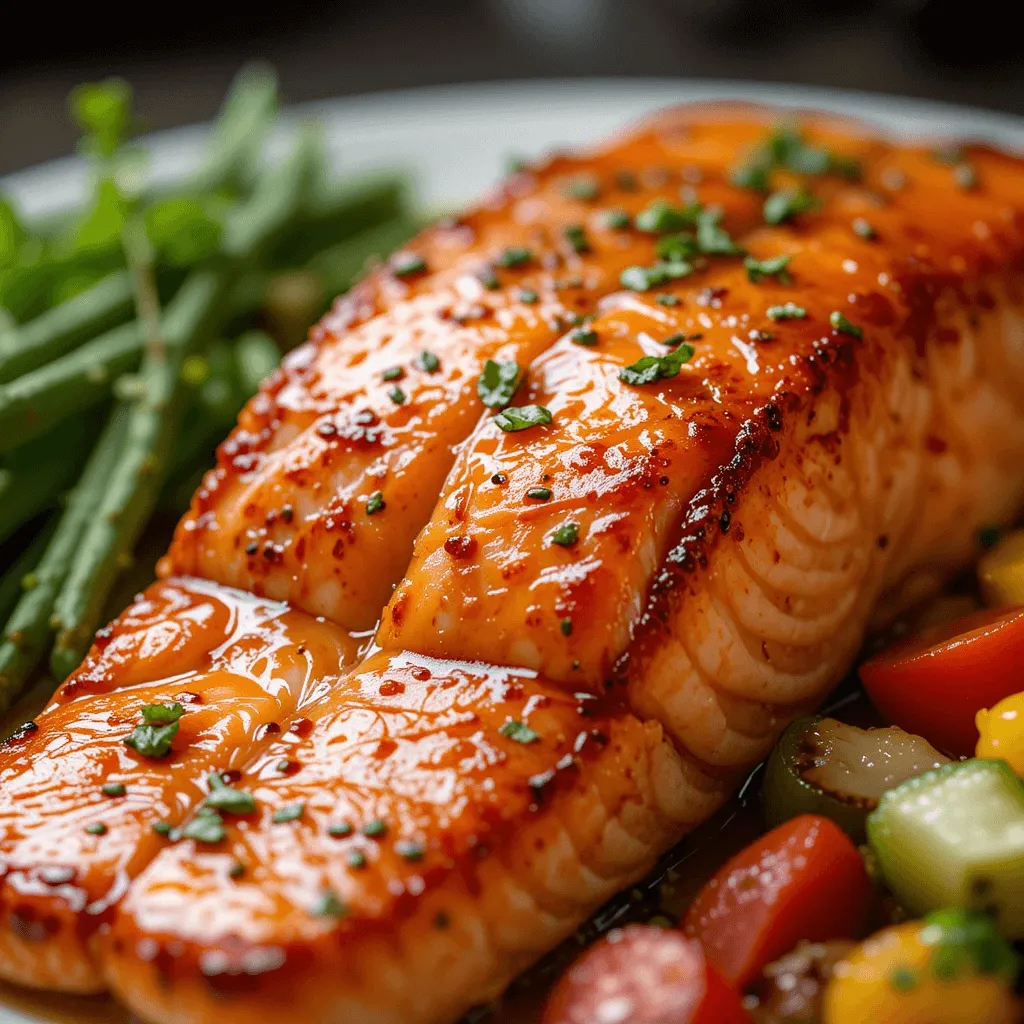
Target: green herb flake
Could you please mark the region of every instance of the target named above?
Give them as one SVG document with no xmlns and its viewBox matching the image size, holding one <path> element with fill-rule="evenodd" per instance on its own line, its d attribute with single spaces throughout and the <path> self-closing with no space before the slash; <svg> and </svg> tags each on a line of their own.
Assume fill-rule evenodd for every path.
<svg viewBox="0 0 1024 1024">
<path fill-rule="evenodd" d="M 901 966 L 893 969 L 889 975 L 889 982 L 890 986 L 894 991 L 901 992 L 908 992 L 913 990 L 919 985 L 919 979 L 917 973 L 909 967 Z"/>
<path fill-rule="evenodd" d="M 767 193 L 771 186 L 771 176 L 772 168 L 771 163 L 755 157 L 754 159 L 733 169 L 730 174 L 730 182 L 737 187 L 756 192 Z"/>
<path fill-rule="evenodd" d="M 85 827 L 85 832 L 91 835 L 102 836 L 106 834 L 108 830 L 107 826 L 101 822 L 97 822 L 86 825 Z"/>
<path fill-rule="evenodd" d="M 742 255 L 744 251 L 721 225 L 722 215 L 720 211 L 709 211 L 701 211 L 697 219 L 696 242 L 698 249 L 702 254 L 710 256 L 735 256 Z"/>
<path fill-rule="evenodd" d="M 620 282 L 622 286 L 631 290 L 642 292 L 664 284 L 668 281 L 688 276 L 694 272 L 694 266 L 684 260 L 659 262 L 648 267 L 638 266 L 631 266 L 622 271 L 620 275 Z"/>
<path fill-rule="evenodd" d="M 367 859 L 365 853 L 357 848 L 349 852 L 347 856 L 347 862 L 350 867 L 356 870 L 360 870 L 366 867 L 367 863 Z"/>
<path fill-rule="evenodd" d="M 328 917 L 337 919 L 343 917 L 349 912 L 347 907 L 333 890 L 327 888 L 319 894 L 309 913 L 316 917 Z"/>
<path fill-rule="evenodd" d="M 571 617 L 563 617 L 560 622 L 560 630 L 563 635 L 567 637 L 571 635 L 573 631 L 573 623 Z"/>
<path fill-rule="evenodd" d="M 782 254 L 763 260 L 759 260 L 751 256 L 746 257 L 744 264 L 749 282 L 758 283 L 768 277 L 775 277 L 782 285 L 790 285 L 792 280 L 788 270 L 792 258 L 791 254 Z"/>
<path fill-rule="evenodd" d="M 160 821 L 152 823 L 151 828 L 154 833 L 166 837 L 171 833 L 172 827 L 170 823 L 161 819 Z"/>
<path fill-rule="evenodd" d="M 692 345 L 685 342 L 663 356 L 646 356 L 619 371 L 619 377 L 624 383 L 635 386 L 649 385 L 663 379 L 673 378 L 679 374 L 681 367 L 692 359 L 695 351 Z"/>
<path fill-rule="evenodd" d="M 524 379 L 524 371 L 516 361 L 497 361 L 488 359 L 477 382 L 477 393 L 482 403 L 489 408 L 501 408 L 509 404 Z"/>
<path fill-rule="evenodd" d="M 597 331 L 589 327 L 585 327 L 577 330 L 572 333 L 571 338 L 572 342 L 583 347 L 593 347 L 597 345 L 599 340 Z"/>
<path fill-rule="evenodd" d="M 764 220 L 769 224 L 778 225 L 789 221 L 800 214 L 814 209 L 819 205 L 816 196 L 804 187 L 793 189 L 784 189 L 771 194 L 764 202 L 763 211 Z"/>
<path fill-rule="evenodd" d="M 394 366 L 384 370 L 381 376 L 384 382 L 388 382 L 400 380 L 404 377 L 404 371 L 402 367 L 398 366 Z"/>
<path fill-rule="evenodd" d="M 341 822 L 339 823 L 333 823 L 327 827 L 327 831 L 330 836 L 334 838 L 344 838 L 351 835 L 354 831 L 354 827 L 348 822 Z"/>
<path fill-rule="evenodd" d="M 281 807 L 274 811 L 271 819 L 273 823 L 286 823 L 295 821 L 301 818 L 305 811 L 305 803 L 296 803 Z"/>
<path fill-rule="evenodd" d="M 142 708 L 143 723 L 135 727 L 132 733 L 123 740 L 124 744 L 142 756 L 156 759 L 164 757 L 169 753 L 172 742 L 179 730 L 179 720 L 184 713 L 182 705 L 178 703 L 149 705 Z"/>
<path fill-rule="evenodd" d="M 932 947 L 929 963 L 930 973 L 939 980 L 947 982 L 960 978 L 995 975 L 1011 985 L 1017 975 L 1020 961 L 1010 944 L 1001 935 L 989 915 L 982 911 L 958 908 L 948 908 L 928 914 L 924 919 L 919 939 L 923 945 Z"/>
<path fill-rule="evenodd" d="M 414 362 L 417 368 L 429 374 L 433 374 L 439 371 L 441 365 L 438 357 L 430 351 L 422 350 L 417 356 Z"/>
<path fill-rule="evenodd" d="M 241 861 L 236 860 L 233 861 L 228 870 L 228 876 L 232 879 L 237 879 L 241 877 L 245 874 L 245 866 Z"/>
<path fill-rule="evenodd" d="M 630 228 L 632 223 L 629 214 L 622 210 L 616 209 L 611 209 L 603 212 L 601 216 L 601 222 L 604 227 L 611 230 L 624 230 Z"/>
<path fill-rule="evenodd" d="M 505 248 L 496 261 L 497 265 L 506 268 L 516 268 L 528 263 L 533 259 L 533 252 L 528 248 L 519 246 Z"/>
<path fill-rule="evenodd" d="M 516 432 L 551 423 L 553 418 L 549 410 L 536 404 L 518 407 L 510 407 L 500 412 L 494 418 L 495 424 L 505 432 Z"/>
<path fill-rule="evenodd" d="M 692 203 L 684 207 L 676 206 L 662 197 L 654 200 L 635 217 L 635 226 L 640 230 L 648 233 L 663 234 L 698 225 L 698 219 L 702 211 L 700 204 Z"/>
<path fill-rule="evenodd" d="M 523 745 L 528 745 L 537 741 L 541 738 L 539 734 L 523 722 L 516 720 L 509 720 L 502 725 L 499 730 L 500 735 Z"/>
<path fill-rule="evenodd" d="M 663 293 L 656 296 L 655 301 L 660 305 L 668 307 L 676 306 L 680 303 L 680 299 L 676 296 L 668 293 Z"/>
<path fill-rule="evenodd" d="M 101 791 L 104 796 L 111 797 L 123 797 L 126 793 L 126 786 L 122 783 L 107 783 L 102 786 Z"/>
<path fill-rule="evenodd" d="M 385 509 L 386 503 L 381 490 L 377 490 L 372 493 L 367 501 L 366 510 L 366 515 L 373 515 Z"/>
<path fill-rule="evenodd" d="M 784 304 L 772 306 L 767 309 L 766 314 L 768 318 L 774 321 L 778 321 L 794 319 L 803 319 L 807 317 L 807 312 L 805 308 L 799 306 L 792 302 L 788 302 Z"/>
<path fill-rule="evenodd" d="M 403 252 L 392 257 L 391 264 L 392 272 L 398 277 L 403 278 L 412 276 L 426 271 L 426 261 L 422 256 L 413 253 Z"/>
<path fill-rule="evenodd" d="M 423 859 L 426 851 L 423 845 L 414 841 L 406 840 L 401 840 L 395 843 L 395 852 L 403 859 L 410 862 L 417 862 Z"/>
<path fill-rule="evenodd" d="M 553 544 L 565 547 L 571 547 L 577 543 L 579 532 L 579 524 L 573 521 L 568 521 L 560 526 L 551 534 L 550 539 Z"/>
<path fill-rule="evenodd" d="M 686 262 L 701 252 L 696 238 L 690 233 L 678 233 L 664 236 L 658 239 L 655 249 L 659 260 L 670 262 Z"/>
<path fill-rule="evenodd" d="M 590 175 L 579 175 L 569 180 L 564 187 L 563 192 L 566 197 L 576 200 L 588 202 L 596 200 L 601 192 L 600 183 Z"/>
<path fill-rule="evenodd" d="M 382 837 L 386 834 L 388 827 L 386 822 L 382 819 L 373 819 L 362 826 L 360 830 L 363 835 L 368 838 L 378 838 Z"/>
<path fill-rule="evenodd" d="M 868 220 L 862 217 L 857 217 L 852 221 L 851 226 L 855 235 L 864 240 L 873 240 L 877 238 L 877 233 L 875 229 Z"/>
<path fill-rule="evenodd" d="M 536 290 L 523 288 L 518 292 L 518 300 L 523 303 L 529 305 L 536 304 L 539 300 L 539 296 Z"/>
<path fill-rule="evenodd" d="M 388 396 L 395 405 L 403 405 L 406 401 L 407 397 L 405 393 L 397 384 L 388 390 Z"/>
<path fill-rule="evenodd" d="M 210 791 L 205 801 L 205 806 L 230 814 L 241 815 L 253 813 L 256 809 L 256 800 L 251 794 L 228 785 L 223 779 L 219 773 L 209 773 L 208 780 Z"/>
<path fill-rule="evenodd" d="M 500 281 L 493 267 L 485 267 L 478 272 L 477 276 L 482 285 L 489 290 L 498 290 L 501 286 Z"/>
<path fill-rule="evenodd" d="M 548 501 L 552 496 L 552 492 L 549 488 L 541 486 L 529 489 L 526 496 L 532 500 L 543 501 Z"/>
<path fill-rule="evenodd" d="M 567 225 L 563 230 L 563 235 L 570 247 L 578 254 L 583 254 L 591 251 L 591 245 L 585 229 L 582 225 L 575 224 L 573 225 Z"/>
<path fill-rule="evenodd" d="M 181 836 L 206 844 L 214 844 L 224 840 L 226 833 L 222 818 L 215 810 L 205 807 L 201 807 L 195 816 L 181 831 Z"/>
<path fill-rule="evenodd" d="M 861 339 L 863 335 L 862 328 L 853 323 L 841 311 L 832 311 L 829 317 L 829 321 L 833 329 L 839 333 L 845 334 L 857 339 Z"/>
</svg>

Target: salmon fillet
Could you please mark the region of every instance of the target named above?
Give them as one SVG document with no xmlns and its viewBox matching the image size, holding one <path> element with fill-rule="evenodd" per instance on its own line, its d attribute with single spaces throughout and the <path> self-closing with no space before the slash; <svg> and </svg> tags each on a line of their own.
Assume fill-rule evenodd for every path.
<svg viewBox="0 0 1024 1024">
<path fill-rule="evenodd" d="M 851 664 L 869 624 L 930 593 L 975 554 L 977 528 L 1009 521 L 1024 504 L 1024 166 L 1014 157 L 973 146 L 948 163 L 924 147 L 896 147 L 861 126 L 808 114 L 803 137 L 771 131 L 781 112 L 720 106 L 671 110 L 602 150 L 515 175 L 475 212 L 430 230 L 343 299 L 245 411 L 179 528 L 158 584 L 124 614 L 38 720 L 0 753 L 0 975 L 26 984 L 89 992 L 107 986 L 147 1021 L 443 1022 L 490 998 L 721 803 L 792 718 L 817 704 Z M 170 759 L 135 757 L 122 743 L 143 708 L 182 693 L 203 698 L 182 715 Z M 477 383 L 488 359 L 518 362 L 524 380 L 502 416 L 482 405 Z M 126 784 L 123 798 L 98 791 L 108 775 Z M 211 815 L 225 786 L 238 806 Z M 108 833 L 81 833 L 101 816 Z M 177 831 L 153 838 L 154 820 Z"/>
</svg>

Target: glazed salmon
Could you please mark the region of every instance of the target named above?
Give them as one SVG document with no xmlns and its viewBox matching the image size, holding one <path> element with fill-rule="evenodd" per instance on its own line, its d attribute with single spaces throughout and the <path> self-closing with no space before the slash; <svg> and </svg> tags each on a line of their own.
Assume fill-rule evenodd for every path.
<svg viewBox="0 0 1024 1024">
<path fill-rule="evenodd" d="M 806 115 L 803 134 L 774 128 L 781 112 L 719 106 L 670 111 L 603 150 L 518 174 L 474 213 L 430 230 L 343 300 L 246 410 L 180 527 L 157 587 L 120 621 L 39 719 L 2 752 L 3 974 L 28 984 L 91 991 L 105 984 L 147 1021 L 446 1022 L 486 1000 L 716 808 L 794 716 L 817 704 L 851 664 L 870 622 L 930 593 L 975 554 L 977 528 L 1009 521 L 1024 504 L 1024 163 L 978 146 L 941 159 L 926 147 L 896 147 L 859 125 Z M 227 685 L 217 715 L 238 714 L 213 743 L 184 736 L 171 761 L 126 759 L 123 737 L 144 703 L 171 701 L 179 684 L 160 659 L 164 594 L 202 594 L 190 602 L 253 602 L 304 654 L 302 679 L 266 699 L 279 650 L 261 628 L 231 633 L 249 661 L 266 648 L 269 667 L 236 671 L 266 706 L 247 713 Z M 154 841 L 142 813 L 103 812 L 110 834 L 77 833 L 106 806 L 95 790 L 112 763 L 154 793 L 154 821 L 176 797 L 175 834 Z M 215 629 L 188 643 L 187 692 L 204 693 L 231 647 Z M 62 801 L 37 801 L 36 758 L 73 736 L 73 768 L 53 767 Z M 224 786 L 244 813 L 210 812 Z M 353 665 L 358 639 L 377 625 L 371 651 Z M 107 653 L 123 634 L 142 661 Z"/>
</svg>

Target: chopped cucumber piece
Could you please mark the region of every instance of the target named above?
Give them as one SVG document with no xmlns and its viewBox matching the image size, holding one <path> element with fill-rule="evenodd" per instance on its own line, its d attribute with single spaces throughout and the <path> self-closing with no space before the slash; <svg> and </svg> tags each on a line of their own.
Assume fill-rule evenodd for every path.
<svg viewBox="0 0 1024 1024">
<path fill-rule="evenodd" d="M 986 911 L 994 918 L 1001 932 L 1011 938 L 1024 938 L 1024 785 L 1004 761 L 976 759 L 944 766 L 905 783 L 885 795 L 867 821 L 867 834 L 885 882 L 908 911 L 919 914 L 949 906 L 969 907 Z"/>
</svg>

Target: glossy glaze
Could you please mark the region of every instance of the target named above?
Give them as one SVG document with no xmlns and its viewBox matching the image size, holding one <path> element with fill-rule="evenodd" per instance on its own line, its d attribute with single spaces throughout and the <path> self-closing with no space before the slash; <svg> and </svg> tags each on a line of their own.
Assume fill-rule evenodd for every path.
<svg viewBox="0 0 1024 1024">
<path fill-rule="evenodd" d="M 239 786 L 257 798 L 257 814 L 230 823 L 224 842 L 138 851 L 138 874 L 99 937 L 105 978 L 126 1003 L 155 1022 L 295 1020 L 441 1022 L 498 993 L 514 973 L 568 933 L 610 893 L 638 879 L 658 853 L 720 803 L 746 766 L 762 758 L 787 720 L 818 702 L 852 661 L 880 594 L 923 595 L 973 555 L 977 526 L 1005 521 L 1024 503 L 1024 317 L 1020 284 L 1024 229 L 1024 170 L 1015 158 L 973 149 L 944 164 L 925 149 L 895 149 L 856 126 L 807 117 L 808 138 L 863 163 L 862 177 L 775 175 L 775 187 L 808 184 L 821 204 L 779 227 L 762 224 L 762 195 L 729 185 L 729 173 L 780 115 L 718 107 L 671 111 L 600 153 L 517 175 L 478 210 L 411 243 L 427 270 L 407 278 L 383 268 L 344 299 L 246 411 L 181 526 L 163 571 L 187 571 L 291 601 L 349 628 L 379 624 L 375 652 L 350 676 L 330 670 L 265 750 L 241 739 Z M 681 202 L 694 197 L 724 207 L 724 227 L 759 260 L 789 253 L 791 281 L 749 279 L 740 257 L 711 256 L 690 276 L 640 294 L 620 286 L 621 269 L 654 262 L 656 235 L 604 222 L 609 207 L 634 215 L 658 196 Z M 476 396 L 476 378 L 485 357 L 516 358 L 528 371 L 514 404 L 543 404 L 553 423 L 505 435 Z M 683 332 L 695 351 L 676 376 L 639 387 L 619 380 L 620 369 Z M 496 270 L 499 288 L 484 288 L 477 272 L 510 245 L 530 246 L 529 262 Z M 564 196 L 565 183 L 582 171 L 597 182 L 595 199 Z M 595 345 L 577 344 L 569 312 L 591 313 Z M 27 952 L 21 977 L 53 985 L 42 956 Z M 592 251 L 576 254 L 560 229 L 584 223 Z M 383 835 L 331 835 L 329 825 L 360 827 L 380 817 Z M 807 316 L 773 322 L 766 311 L 791 301 Z M 203 792 L 173 782 L 185 816 Z M 525 744 L 501 731 L 512 721 L 529 723 Z M 568 520 L 578 527 L 571 544 L 552 543 Z M 337 630 L 296 613 L 312 634 Z M 302 804 L 293 821 L 274 821 L 274 812 Z M 638 188 L 622 189 L 618 171 L 633 172 Z M 379 489 L 385 505 L 370 514 L 366 504 Z M 425 349 L 439 365 L 414 365 Z M 103 761 L 102 744 L 80 756 Z"/>
<path fill-rule="evenodd" d="M 82 991 L 103 989 L 90 942 L 134 876 L 167 842 L 151 829 L 158 820 L 177 826 L 208 790 L 207 773 L 242 767 L 261 743 L 286 727 L 297 705 L 325 689 L 356 656 L 357 645 L 338 628 L 319 624 L 298 612 L 200 581 L 171 581 L 152 586 L 102 635 L 86 662 L 58 691 L 46 710 L 4 744 L 0 773 L 0 949 L 5 977 L 36 985 Z M 179 702 L 186 709 L 168 756 L 146 758 L 124 744 L 148 704 Z M 124 795 L 105 796 L 103 785 L 122 783 Z M 99 824 L 106 830 L 99 836 L 86 830 Z"/>
</svg>

